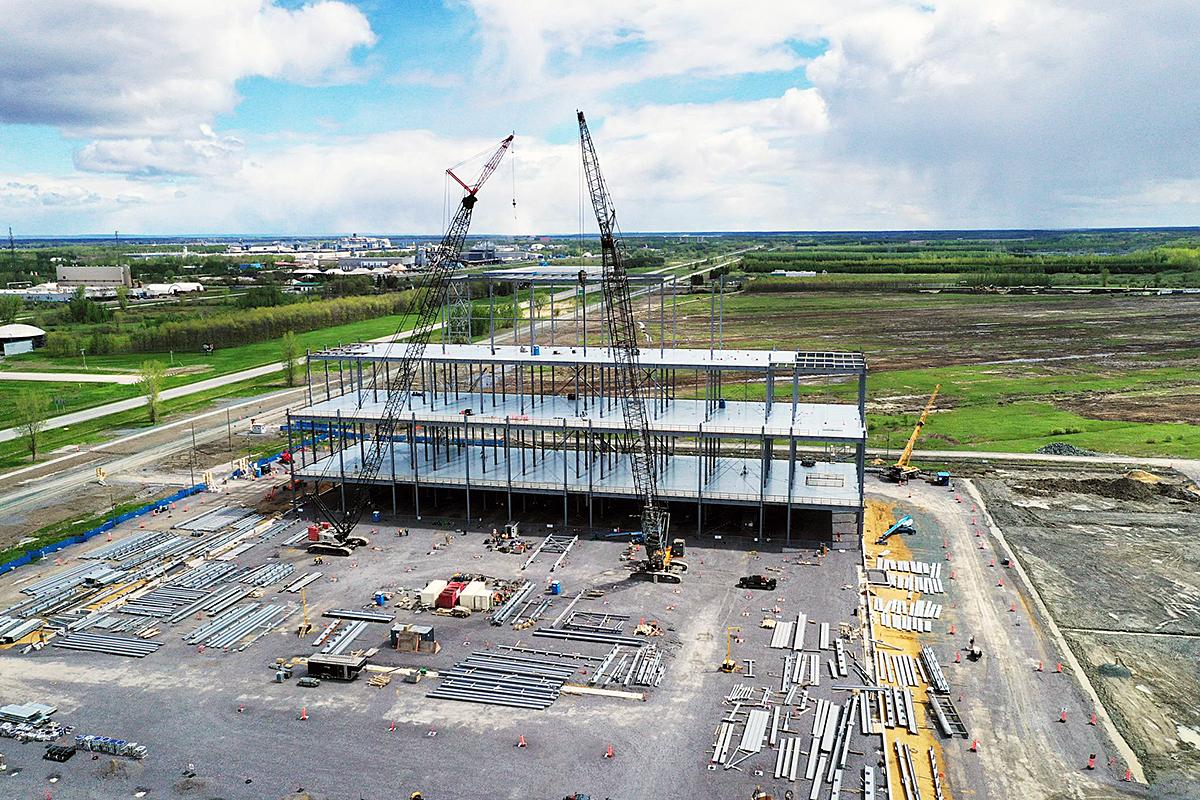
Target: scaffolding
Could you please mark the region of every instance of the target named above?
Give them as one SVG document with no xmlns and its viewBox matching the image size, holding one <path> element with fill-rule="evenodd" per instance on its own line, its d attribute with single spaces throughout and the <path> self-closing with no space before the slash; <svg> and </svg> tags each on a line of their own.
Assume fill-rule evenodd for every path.
<svg viewBox="0 0 1200 800">
<path fill-rule="evenodd" d="M 374 484 L 379 505 L 421 513 L 430 492 L 452 492 L 468 521 L 501 508 L 511 522 L 530 496 L 561 497 L 562 524 L 606 530 L 623 525 L 619 501 L 636 499 L 629 462 L 617 448 L 626 427 L 620 399 L 613 394 L 617 364 L 601 340 L 600 293 L 587 269 L 526 268 L 461 274 L 444 314 L 441 342 L 428 348 Z M 658 488 L 678 523 L 694 516 L 695 534 L 703 535 L 713 507 L 742 507 L 750 516 L 756 538 L 802 540 L 827 538 L 834 514 L 852 514 L 861 533 L 866 439 L 865 420 L 866 361 L 860 353 L 723 349 L 723 312 L 710 328 L 709 348 L 678 348 L 678 299 L 690 286 L 678 276 L 652 273 L 635 276 L 635 298 L 647 343 L 639 358 L 650 388 L 644 399 L 656 443 Z M 306 407 L 288 414 L 295 478 L 330 481 L 335 489 L 357 483 L 358 469 L 385 409 L 388 380 L 403 354 L 402 342 L 354 344 L 308 354 Z M 805 403 L 799 397 L 809 380 L 830 378 L 856 381 L 857 403 Z M 709 303 L 716 309 L 718 287 Z"/>
</svg>

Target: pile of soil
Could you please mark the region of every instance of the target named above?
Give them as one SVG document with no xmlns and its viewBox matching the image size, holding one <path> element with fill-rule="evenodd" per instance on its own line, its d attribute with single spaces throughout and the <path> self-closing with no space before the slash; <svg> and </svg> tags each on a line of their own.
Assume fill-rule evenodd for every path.
<svg viewBox="0 0 1200 800">
<path fill-rule="evenodd" d="M 1076 494 L 1091 494 L 1111 499 L 1146 502 L 1163 497 L 1200 504 L 1200 496 L 1183 486 L 1166 480 L 1150 481 L 1140 476 L 1123 476 L 1115 478 L 1052 478 L 1026 482 L 1012 488 L 1016 491 L 1035 496 L 1046 497 L 1067 493 Z"/>
<path fill-rule="evenodd" d="M 1061 456 L 1096 456 L 1100 454 L 1093 451 L 1088 450 L 1063 442 L 1052 442 L 1036 450 L 1037 453 L 1042 454 Z"/>
</svg>

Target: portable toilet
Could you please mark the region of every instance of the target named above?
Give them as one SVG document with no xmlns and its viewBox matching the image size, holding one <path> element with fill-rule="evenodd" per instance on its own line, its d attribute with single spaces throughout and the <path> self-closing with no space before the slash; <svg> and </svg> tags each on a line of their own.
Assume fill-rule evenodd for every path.
<svg viewBox="0 0 1200 800">
<path fill-rule="evenodd" d="M 375 593 L 374 598 L 374 602 L 376 606 L 382 607 L 386 605 L 387 600 L 385 592 L 380 591 Z"/>
<path fill-rule="evenodd" d="M 558 580 L 553 580 L 550 584 L 550 591 L 551 595 L 561 595 L 561 582 Z"/>
<path fill-rule="evenodd" d="M 371 518 L 373 523 L 381 523 L 382 515 L 380 511 L 376 510 L 372 511 Z"/>
</svg>

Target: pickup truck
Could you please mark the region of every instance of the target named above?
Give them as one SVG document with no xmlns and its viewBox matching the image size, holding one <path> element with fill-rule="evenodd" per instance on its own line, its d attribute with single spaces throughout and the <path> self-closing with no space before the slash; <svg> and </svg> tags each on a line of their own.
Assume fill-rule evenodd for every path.
<svg viewBox="0 0 1200 800">
<path fill-rule="evenodd" d="M 741 578 L 737 585 L 738 588 L 749 589 L 775 590 L 777 585 L 777 579 L 763 575 L 749 575 Z"/>
</svg>

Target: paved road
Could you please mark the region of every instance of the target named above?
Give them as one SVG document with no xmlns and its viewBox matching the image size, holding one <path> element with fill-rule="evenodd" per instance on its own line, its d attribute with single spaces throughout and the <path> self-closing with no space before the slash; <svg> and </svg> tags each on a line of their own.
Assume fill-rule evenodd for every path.
<svg viewBox="0 0 1200 800">
<path fill-rule="evenodd" d="M 162 391 L 160 396 L 162 400 L 170 400 L 279 371 L 283 365 L 279 363 L 273 363 L 229 374 L 218 376 Z M 105 416 L 143 407 L 147 400 L 140 396 L 85 409 L 51 418 L 46 421 L 43 430 L 65 427 Z M 17 427 L 0 430 L 0 442 L 16 439 L 23 435 Z"/>
<path fill-rule="evenodd" d="M 60 382 L 69 383 L 111 383 L 129 385 L 136 384 L 140 379 L 138 375 L 126 374 L 80 373 L 56 372 L 36 372 L 0 371 L 0 380 Z"/>
</svg>

